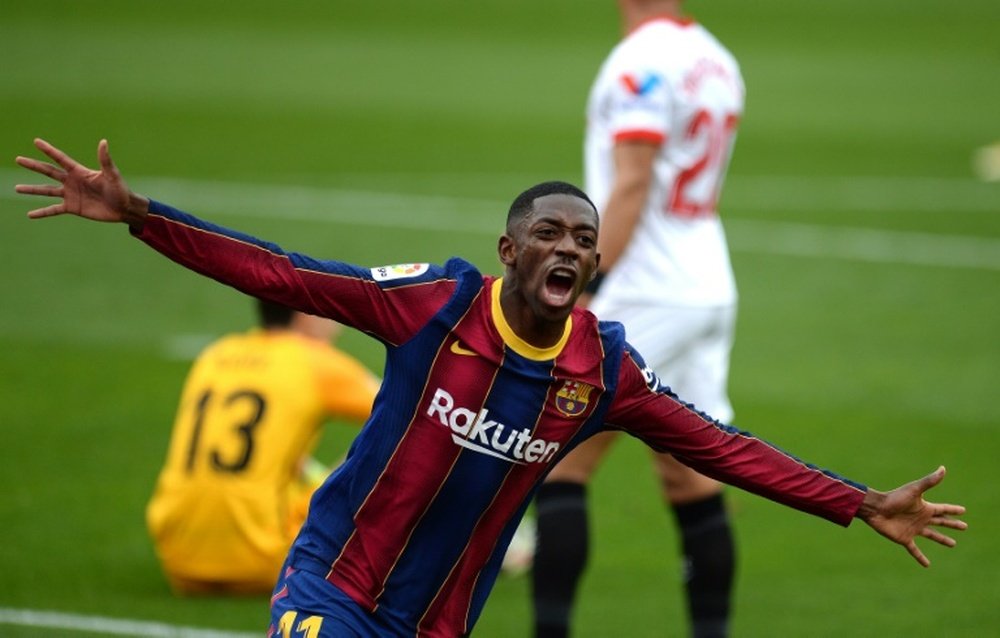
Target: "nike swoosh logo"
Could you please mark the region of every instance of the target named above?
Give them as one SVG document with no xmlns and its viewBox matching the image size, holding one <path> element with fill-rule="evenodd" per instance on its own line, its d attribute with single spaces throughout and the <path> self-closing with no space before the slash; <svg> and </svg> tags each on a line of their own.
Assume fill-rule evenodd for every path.
<svg viewBox="0 0 1000 638">
<path fill-rule="evenodd" d="M 451 352 L 458 355 L 469 356 L 478 356 L 476 352 L 465 348 L 461 346 L 459 341 L 457 339 L 452 342 L 450 348 Z"/>
</svg>

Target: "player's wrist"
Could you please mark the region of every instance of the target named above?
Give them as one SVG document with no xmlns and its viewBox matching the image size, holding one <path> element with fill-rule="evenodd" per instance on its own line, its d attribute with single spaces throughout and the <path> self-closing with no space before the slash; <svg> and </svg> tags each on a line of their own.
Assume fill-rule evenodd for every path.
<svg viewBox="0 0 1000 638">
<path fill-rule="evenodd" d="M 148 198 L 130 192 L 126 206 L 122 213 L 122 220 L 134 231 L 141 231 L 144 225 L 149 209 L 149 202 Z"/>
<path fill-rule="evenodd" d="M 856 512 L 855 517 L 867 522 L 874 516 L 880 512 L 886 497 L 886 493 L 869 488 L 866 493 L 864 499 Z"/>
</svg>

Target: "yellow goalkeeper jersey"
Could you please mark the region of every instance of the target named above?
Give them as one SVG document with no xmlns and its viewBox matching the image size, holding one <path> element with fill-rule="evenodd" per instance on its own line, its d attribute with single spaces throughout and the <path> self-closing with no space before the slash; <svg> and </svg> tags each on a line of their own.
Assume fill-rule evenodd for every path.
<svg viewBox="0 0 1000 638">
<path fill-rule="evenodd" d="M 288 331 L 257 330 L 226 336 L 208 347 L 196 360 L 186 380 L 172 432 L 167 458 L 146 513 L 147 523 L 163 568 L 174 586 L 183 591 L 187 581 L 219 584 L 222 590 L 268 591 L 276 580 L 280 567 L 304 515 L 303 488 L 300 476 L 303 461 L 313 452 L 321 424 L 332 415 L 361 422 L 368 417 L 379 384 L 374 375 L 355 359 L 325 342 Z"/>
</svg>

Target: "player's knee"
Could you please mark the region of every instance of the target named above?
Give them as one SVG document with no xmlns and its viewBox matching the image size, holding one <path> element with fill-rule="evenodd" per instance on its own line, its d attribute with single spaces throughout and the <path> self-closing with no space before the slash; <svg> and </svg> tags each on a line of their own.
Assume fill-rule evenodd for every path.
<svg viewBox="0 0 1000 638">
<path fill-rule="evenodd" d="M 571 464 L 565 466 L 561 463 L 555 466 L 544 479 L 544 483 L 570 483 L 584 485 L 588 483 L 592 472 L 589 468 L 576 466 Z"/>
<path fill-rule="evenodd" d="M 700 474 L 670 457 L 659 455 L 655 463 L 657 475 L 660 482 L 664 500 L 668 503 L 675 505 L 700 501 L 722 493 L 722 484 L 715 480 Z"/>
<path fill-rule="evenodd" d="M 594 436 L 584 442 L 568 454 L 554 466 L 544 481 L 547 483 L 554 482 L 564 482 L 582 484 L 586 484 L 597 468 L 616 437 L 617 433 L 613 432 L 605 432 Z"/>
</svg>

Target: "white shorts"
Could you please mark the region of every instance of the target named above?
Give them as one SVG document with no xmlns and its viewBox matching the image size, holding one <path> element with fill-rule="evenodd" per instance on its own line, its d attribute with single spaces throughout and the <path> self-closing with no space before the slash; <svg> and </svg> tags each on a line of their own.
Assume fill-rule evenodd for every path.
<svg viewBox="0 0 1000 638">
<path fill-rule="evenodd" d="M 661 306 L 638 303 L 618 302 L 598 294 L 588 308 L 602 320 L 619 321 L 625 326 L 626 338 L 665 384 L 681 399 L 718 420 L 728 423 L 733 419 L 733 410 L 727 392 L 729 361 L 735 333 L 736 305 L 704 307 Z"/>
</svg>

